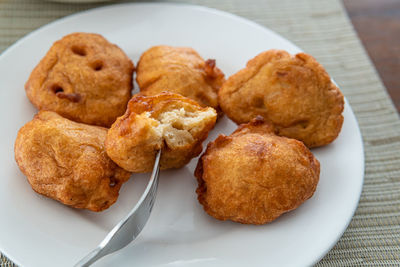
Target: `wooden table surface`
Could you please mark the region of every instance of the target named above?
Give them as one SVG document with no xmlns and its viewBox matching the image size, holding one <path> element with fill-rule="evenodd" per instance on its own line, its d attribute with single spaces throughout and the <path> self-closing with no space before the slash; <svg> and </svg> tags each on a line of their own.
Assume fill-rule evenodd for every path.
<svg viewBox="0 0 400 267">
<path fill-rule="evenodd" d="M 353 24 L 356 30 L 376 68 L 394 103 L 399 113 L 400 111 L 400 0 L 343 0 L 345 6 Z"/>
</svg>

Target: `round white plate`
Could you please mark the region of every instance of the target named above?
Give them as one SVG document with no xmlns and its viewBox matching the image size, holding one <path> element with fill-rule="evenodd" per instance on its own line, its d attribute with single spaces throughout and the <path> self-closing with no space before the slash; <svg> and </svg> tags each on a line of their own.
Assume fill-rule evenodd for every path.
<svg viewBox="0 0 400 267">
<path fill-rule="evenodd" d="M 117 44 L 136 62 L 144 51 L 154 45 L 163 44 L 194 47 L 204 58 L 215 58 L 219 67 L 229 76 L 245 66 L 247 61 L 262 51 L 273 48 L 285 49 L 292 53 L 301 51 L 296 46 L 271 31 L 243 18 L 208 8 L 175 4 L 125 4 L 100 8 L 74 15 L 50 24 L 30 34 L 15 44 L 0 56 L 0 120 L 3 126 L 0 132 L 0 213 L 0 250 L 21 266 L 71 266 L 87 253 L 98 245 L 108 232 L 135 204 L 148 181 L 149 175 L 134 175 L 130 181 L 121 188 L 119 201 L 101 214 L 69 208 L 33 192 L 25 177 L 19 170 L 14 160 L 13 144 L 19 129 L 32 118 L 36 111 L 25 95 L 24 84 L 33 68 L 45 54 L 54 41 L 69 33 L 79 31 L 100 33 L 110 41 Z M 197 200 L 195 192 L 197 183 L 192 173 L 198 160 L 194 158 L 190 164 L 180 170 L 162 171 L 160 179 L 159 194 L 151 217 L 140 237 L 124 249 L 99 261 L 95 266 L 303 266 L 315 263 L 327 253 L 341 236 L 350 221 L 358 202 L 363 182 L 363 151 L 361 135 L 351 107 L 346 103 L 344 114 L 345 119 L 342 131 L 338 139 L 329 146 L 312 150 L 321 163 L 321 173 L 319 185 L 313 197 L 296 210 L 284 215 L 272 223 L 261 226 L 244 225 L 236 223 L 219 221 L 207 215 Z M 224 116 L 211 133 L 205 145 L 221 133 L 230 134 L 237 126 Z"/>
</svg>

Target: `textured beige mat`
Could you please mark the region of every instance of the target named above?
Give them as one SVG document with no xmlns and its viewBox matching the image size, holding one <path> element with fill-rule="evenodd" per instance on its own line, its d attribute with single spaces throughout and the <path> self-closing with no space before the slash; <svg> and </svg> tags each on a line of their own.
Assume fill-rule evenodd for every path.
<svg viewBox="0 0 400 267">
<path fill-rule="evenodd" d="M 356 114 L 364 140 L 366 168 L 365 181 L 359 206 L 350 225 L 336 246 L 320 261 L 319 266 L 400 266 L 400 122 L 397 114 L 369 59 L 352 28 L 341 2 L 336 0 L 293 0 L 253 0 L 249 1 L 239 0 L 199 1 L 174 1 L 199 4 L 234 13 L 257 22 L 277 32 L 291 40 L 307 52 L 315 56 L 326 68 L 340 86 Z M 59 4 L 38 0 L 0 0 L 0 52 L 5 49 L 21 37 L 44 24 L 66 15 L 98 6 L 93 4 L 84 5 Z M 13 266 L 6 258 L 1 257 L 0 266 Z M 116 1 L 112 3 L 129 1 Z"/>
</svg>

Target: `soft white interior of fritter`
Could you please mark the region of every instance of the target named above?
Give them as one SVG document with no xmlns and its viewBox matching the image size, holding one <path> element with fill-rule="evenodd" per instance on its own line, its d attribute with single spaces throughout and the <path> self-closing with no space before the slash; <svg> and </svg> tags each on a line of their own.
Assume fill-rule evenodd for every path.
<svg viewBox="0 0 400 267">
<path fill-rule="evenodd" d="M 192 112 L 187 111 L 183 108 L 178 109 L 174 109 L 160 114 L 157 119 L 151 119 L 158 123 L 154 128 L 155 132 L 160 136 L 160 139 L 165 140 L 167 146 L 173 149 L 179 147 L 189 144 L 193 143 L 195 141 L 194 136 L 196 136 L 199 132 L 203 131 L 207 124 L 216 117 L 216 113 L 214 109 L 210 108 L 204 111 L 200 111 Z M 150 117 L 150 114 L 146 115 Z"/>
</svg>

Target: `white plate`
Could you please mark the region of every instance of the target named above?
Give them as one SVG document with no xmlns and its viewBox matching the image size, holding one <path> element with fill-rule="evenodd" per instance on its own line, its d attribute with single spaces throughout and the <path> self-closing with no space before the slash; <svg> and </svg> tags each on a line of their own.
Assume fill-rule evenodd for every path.
<svg viewBox="0 0 400 267">
<path fill-rule="evenodd" d="M 110 41 L 117 44 L 136 62 L 143 51 L 154 45 L 163 44 L 194 47 L 204 58 L 215 58 L 219 67 L 229 76 L 243 67 L 247 61 L 262 51 L 272 48 L 285 49 L 292 53 L 301 51 L 296 46 L 269 30 L 249 21 L 227 13 L 201 7 L 173 4 L 127 4 L 104 7 L 74 15 L 50 24 L 26 36 L 0 56 L 0 120 L 2 124 L 0 135 L 0 168 L 1 172 L 0 189 L 0 250 L 21 266 L 71 266 L 100 242 L 111 228 L 133 207 L 147 182 L 149 175 L 136 175 L 122 187 L 119 200 L 107 211 L 100 213 L 71 209 L 33 192 L 14 160 L 13 145 L 18 129 L 32 118 L 36 111 L 25 96 L 24 83 L 33 68 L 44 55 L 54 41 L 71 32 L 80 31 L 101 33 Z M 341 135 L 332 145 L 312 150 L 321 163 L 321 178 L 315 195 L 298 209 L 282 216 L 274 222 L 263 226 L 254 226 L 216 220 L 208 216 L 197 201 L 195 191 L 197 184 L 193 175 L 197 159 L 182 169 L 162 172 L 158 196 L 152 216 L 139 238 L 125 249 L 103 259 L 95 266 L 303 266 L 313 264 L 326 254 L 337 241 L 349 223 L 357 205 L 363 182 L 363 150 L 360 132 L 350 105 L 346 104 L 344 114 L 345 119 Z M 229 134 L 237 127 L 225 117 L 212 132 L 206 144 L 220 133 Z"/>
</svg>

